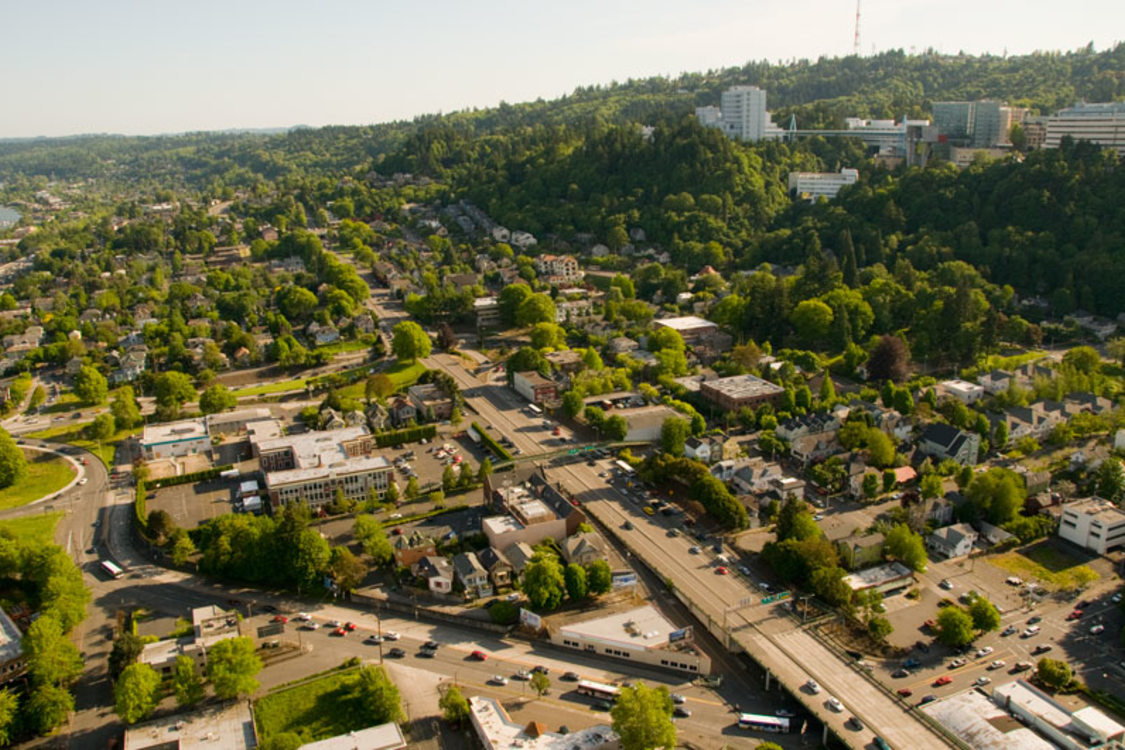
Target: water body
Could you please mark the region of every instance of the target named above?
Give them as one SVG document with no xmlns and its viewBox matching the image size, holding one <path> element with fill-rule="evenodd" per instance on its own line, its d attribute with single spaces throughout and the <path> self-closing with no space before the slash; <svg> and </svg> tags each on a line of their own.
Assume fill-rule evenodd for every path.
<svg viewBox="0 0 1125 750">
<path fill-rule="evenodd" d="M 4 206 L 0 206 L 0 228 L 6 227 L 14 224 L 20 220 L 21 216 L 19 212 L 12 208 Z"/>
</svg>

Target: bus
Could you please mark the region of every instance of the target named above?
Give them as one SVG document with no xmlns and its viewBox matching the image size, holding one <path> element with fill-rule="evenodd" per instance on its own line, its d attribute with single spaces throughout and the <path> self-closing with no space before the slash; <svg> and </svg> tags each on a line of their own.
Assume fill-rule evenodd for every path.
<svg viewBox="0 0 1125 750">
<path fill-rule="evenodd" d="M 789 718 L 781 717 L 743 713 L 739 715 L 738 723 L 738 727 L 742 729 L 749 729 L 755 731 L 778 733 L 785 733 L 789 732 L 790 722 Z"/>
<path fill-rule="evenodd" d="M 579 694 L 609 701 L 614 701 L 618 697 L 619 689 L 615 686 L 587 680 L 579 680 L 576 690 Z"/>
<path fill-rule="evenodd" d="M 236 469 L 231 469 L 220 472 L 219 477 L 225 479 L 235 478 L 240 476 L 240 470 Z"/>
<path fill-rule="evenodd" d="M 622 460 L 615 460 L 614 465 L 621 473 L 624 477 L 632 477 L 635 473 L 635 471 L 631 465 Z"/>
<path fill-rule="evenodd" d="M 542 416 L 543 412 L 541 408 L 535 404 L 529 404 L 527 407 L 528 412 L 534 417 L 538 417 Z"/>
<path fill-rule="evenodd" d="M 104 559 L 100 561 L 100 566 L 103 570 L 105 572 L 113 578 L 118 579 L 124 575 L 124 570 L 110 560 Z"/>
</svg>

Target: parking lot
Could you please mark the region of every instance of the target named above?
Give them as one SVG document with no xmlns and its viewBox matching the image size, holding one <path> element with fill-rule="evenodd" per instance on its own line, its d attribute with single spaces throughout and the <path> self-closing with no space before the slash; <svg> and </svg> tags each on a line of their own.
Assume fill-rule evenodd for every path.
<svg viewBox="0 0 1125 750">
<path fill-rule="evenodd" d="M 237 490 L 238 480 L 217 478 L 193 484 L 185 484 L 148 491 L 147 507 L 149 512 L 160 509 L 168 512 L 177 525 L 184 528 L 191 529 L 206 521 L 223 514 L 233 512 L 232 502 Z"/>
</svg>

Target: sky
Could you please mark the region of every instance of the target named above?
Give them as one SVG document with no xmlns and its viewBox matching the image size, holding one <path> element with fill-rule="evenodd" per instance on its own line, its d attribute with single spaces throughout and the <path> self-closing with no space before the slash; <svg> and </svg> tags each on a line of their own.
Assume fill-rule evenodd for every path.
<svg viewBox="0 0 1125 750">
<path fill-rule="evenodd" d="M 240 128 L 370 124 L 440 112 L 557 97 L 580 86 L 727 67 L 764 59 L 773 61 L 851 54 L 856 10 L 854 0 L 475 0 L 386 1 L 196 0 L 189 2 L 105 0 L 39 0 L 0 5 L 0 138 L 100 133 L 147 134 Z M 1074 50 L 1091 42 L 1101 51 L 1125 37 L 1125 3 L 1120 0 L 980 0 L 970 6 L 938 0 L 862 0 L 861 55 L 883 50 L 1018 54 L 1039 50 Z"/>
</svg>

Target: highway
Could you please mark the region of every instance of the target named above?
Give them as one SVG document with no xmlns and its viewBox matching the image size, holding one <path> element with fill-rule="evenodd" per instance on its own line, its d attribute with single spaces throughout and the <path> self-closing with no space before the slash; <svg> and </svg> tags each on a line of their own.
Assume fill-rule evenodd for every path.
<svg viewBox="0 0 1125 750">
<path fill-rule="evenodd" d="M 908 706 L 864 679 L 816 639 L 796 626 L 790 618 L 756 602 L 762 594 L 740 575 L 718 575 L 707 554 L 694 555 L 688 550 L 696 543 L 683 535 L 671 538 L 660 516 L 649 517 L 640 512 L 640 507 L 627 502 L 597 474 L 605 467 L 591 467 L 581 462 L 547 469 L 550 477 L 561 482 L 639 558 L 651 568 L 660 571 L 702 620 L 726 625 L 736 648 L 751 653 L 805 703 L 809 710 L 849 744 L 858 748 L 872 744 L 876 733 L 895 747 L 924 749 L 949 747 L 948 742 L 909 710 Z M 558 448 L 558 440 L 536 420 L 521 412 L 524 400 L 507 387 L 504 377 L 488 370 L 481 378 L 465 369 L 461 358 L 438 353 L 423 360 L 427 367 L 439 368 L 450 374 L 461 388 L 469 406 L 480 415 L 480 420 L 506 436 L 526 455 Z M 369 304 L 388 328 L 407 316 L 384 290 L 375 290 Z M 859 717 L 868 728 L 859 733 L 844 726 L 851 715 Z M 844 711 L 837 713 L 826 706 L 828 696 L 834 696 L 844 704 Z M 811 677 L 823 688 L 815 697 L 802 687 Z M 625 519 L 633 522 L 633 531 L 622 529 Z M 732 610 L 731 603 L 755 602 Z"/>
</svg>

